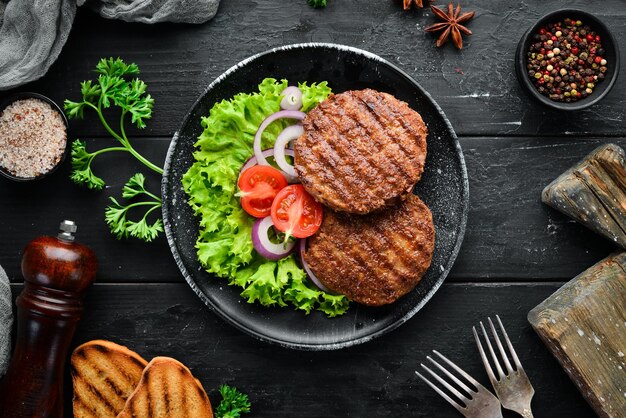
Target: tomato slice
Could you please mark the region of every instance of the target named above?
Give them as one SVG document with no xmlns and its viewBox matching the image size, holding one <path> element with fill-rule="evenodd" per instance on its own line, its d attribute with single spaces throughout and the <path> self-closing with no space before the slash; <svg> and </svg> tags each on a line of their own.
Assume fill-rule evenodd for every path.
<svg viewBox="0 0 626 418">
<path fill-rule="evenodd" d="M 270 166 L 256 165 L 245 170 L 241 175 L 238 182 L 240 201 L 243 209 L 252 216 L 258 218 L 270 217 L 272 204 L 278 192 L 288 185 L 286 178 L 280 171 Z"/>
<path fill-rule="evenodd" d="M 305 238 L 314 234 L 319 228 L 322 222 L 323 208 L 300 184 L 295 184 L 283 188 L 276 196 L 272 205 L 271 212 L 272 220 L 275 228 L 289 236 L 293 236 L 297 238 Z"/>
</svg>

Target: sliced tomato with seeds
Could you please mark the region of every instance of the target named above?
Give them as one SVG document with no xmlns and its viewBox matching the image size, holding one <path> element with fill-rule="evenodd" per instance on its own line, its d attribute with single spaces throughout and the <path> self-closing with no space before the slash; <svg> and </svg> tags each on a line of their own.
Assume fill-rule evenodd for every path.
<svg viewBox="0 0 626 418">
<path fill-rule="evenodd" d="M 240 201 L 243 209 L 252 216 L 258 218 L 262 218 L 270 216 L 272 204 L 279 191 L 288 185 L 286 178 L 280 171 L 270 166 L 256 165 L 245 170 L 241 175 L 238 182 Z"/>
<path fill-rule="evenodd" d="M 313 198 L 304 188 L 301 184 L 295 184 L 286 187 L 277 194 L 272 205 L 271 212 L 272 220 L 275 228 L 280 231 L 297 238 L 305 238 L 314 234 L 319 228 L 322 222 L 323 210 L 322 205 Z"/>
</svg>

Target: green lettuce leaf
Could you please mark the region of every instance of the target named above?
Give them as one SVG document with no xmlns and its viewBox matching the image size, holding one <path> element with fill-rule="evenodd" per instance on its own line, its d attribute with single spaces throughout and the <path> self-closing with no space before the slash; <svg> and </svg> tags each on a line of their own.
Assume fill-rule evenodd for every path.
<svg viewBox="0 0 626 418">
<path fill-rule="evenodd" d="M 305 83 L 299 83 L 298 87 L 302 91 L 303 95 L 302 99 L 303 103 L 302 111 L 307 112 L 316 107 L 319 103 L 327 98 L 332 92 L 326 81 L 317 84 L 313 84 L 309 86 Z"/>
<path fill-rule="evenodd" d="M 232 98 L 215 104 L 207 117 L 202 118 L 201 123 L 204 130 L 196 143 L 195 162 L 181 180 L 189 202 L 200 222 L 200 233 L 196 243 L 198 258 L 203 267 L 211 274 L 229 279 L 229 284 L 242 288 L 242 296 L 250 303 L 259 303 L 265 306 L 291 306 L 308 314 L 317 309 L 330 317 L 344 314 L 350 306 L 347 298 L 322 292 L 312 285 L 304 272 L 297 264 L 293 255 L 279 261 L 265 260 L 254 251 L 250 231 L 255 220 L 242 210 L 236 195 L 236 183 L 239 171 L 245 161 L 253 155 L 253 141 L 258 127 L 265 118 L 280 109 L 281 93 L 288 85 L 287 80 L 277 80 L 267 77 L 259 86 L 259 91 L 255 93 L 239 93 Z M 331 91 L 326 82 L 309 84 L 298 83 L 303 95 L 303 111 L 309 111 L 330 95 Z M 290 120 L 278 120 L 270 125 L 262 135 L 263 148 L 271 147 L 277 136 L 285 127 L 294 122 Z"/>
</svg>

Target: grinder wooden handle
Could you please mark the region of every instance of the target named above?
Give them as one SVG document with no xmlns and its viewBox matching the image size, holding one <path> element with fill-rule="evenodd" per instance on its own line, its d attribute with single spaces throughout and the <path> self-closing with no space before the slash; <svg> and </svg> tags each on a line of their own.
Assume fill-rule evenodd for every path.
<svg viewBox="0 0 626 418">
<path fill-rule="evenodd" d="M 74 332 L 83 310 L 83 295 L 88 286 L 93 282 L 97 268 L 97 260 L 91 249 L 74 241 L 75 223 L 65 220 L 61 225 L 61 231 L 57 237 L 44 236 L 36 238 L 26 246 L 22 260 L 22 271 L 25 281 L 25 288 L 17 299 L 17 336 L 15 349 L 7 373 L 0 384 L 0 410 L 5 417 L 63 417 L 63 373 L 65 361 Z"/>
</svg>

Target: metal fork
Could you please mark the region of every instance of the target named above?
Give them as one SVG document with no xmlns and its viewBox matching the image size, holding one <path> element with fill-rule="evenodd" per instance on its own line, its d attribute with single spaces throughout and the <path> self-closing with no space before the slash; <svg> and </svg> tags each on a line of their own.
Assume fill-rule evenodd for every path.
<svg viewBox="0 0 626 418">
<path fill-rule="evenodd" d="M 491 343 L 482 321 L 480 323 L 481 330 L 496 369 L 498 374 L 497 378 L 488 360 L 475 327 L 473 327 L 474 337 L 484 365 L 490 380 L 503 407 L 514 411 L 526 418 L 532 418 L 531 401 L 534 394 L 534 390 L 521 364 L 502 323 L 498 315 L 496 315 L 497 321 L 504 337 L 515 366 L 514 370 L 497 333 L 491 318 L 487 318 L 499 352 L 506 368 L 506 375 L 502 368 Z"/>
<path fill-rule="evenodd" d="M 447 358 L 437 351 L 432 351 L 438 356 L 449 366 L 474 386 L 476 390 L 472 389 L 447 370 L 435 360 L 429 356 L 426 358 L 432 363 L 461 389 L 466 393 L 463 393 L 451 385 L 425 365 L 421 364 L 422 367 L 458 400 L 455 400 L 417 371 L 414 372 L 426 383 L 467 418 L 502 418 L 501 407 L 499 400 L 488 390 L 464 371 Z"/>
</svg>

